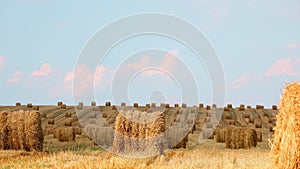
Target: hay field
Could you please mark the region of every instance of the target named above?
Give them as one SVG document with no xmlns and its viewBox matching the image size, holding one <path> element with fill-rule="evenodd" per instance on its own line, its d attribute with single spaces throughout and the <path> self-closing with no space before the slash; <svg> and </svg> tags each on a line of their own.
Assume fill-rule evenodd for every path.
<svg viewBox="0 0 300 169">
<path fill-rule="evenodd" d="M 187 125 L 192 126 L 189 134 L 187 135 L 184 146 L 175 146 L 175 149 L 165 151 L 162 155 L 154 158 L 136 159 L 123 158 L 109 153 L 94 145 L 94 143 L 82 129 L 83 132 L 75 135 L 75 139 L 67 139 L 66 142 L 61 142 L 56 132 L 62 128 L 80 128 L 84 129 L 77 118 L 78 114 L 88 124 L 97 122 L 99 116 L 103 116 L 107 124 L 103 124 L 104 128 L 109 126 L 114 127 L 116 123 L 116 118 L 119 112 L 112 106 L 91 106 L 80 109 L 77 115 L 74 106 L 66 106 L 64 109 L 59 106 L 43 106 L 39 105 L 39 110 L 41 114 L 41 119 L 44 135 L 43 152 L 34 152 L 14 151 L 10 150 L 6 151 L 0 151 L 0 168 L 84 168 L 218 168 L 223 169 L 232 168 L 273 168 L 270 156 L 270 149 L 268 140 L 273 135 L 269 130 L 269 119 L 273 118 L 279 112 L 271 109 L 262 109 L 248 108 L 241 112 L 239 108 L 230 108 L 226 110 L 227 116 L 222 119 L 218 126 L 226 127 L 230 124 L 240 127 L 251 127 L 262 134 L 262 142 L 258 142 L 256 147 L 247 150 L 241 149 L 236 150 L 226 149 L 226 143 L 218 143 L 215 139 L 209 139 L 203 143 L 199 143 L 198 139 L 201 135 L 202 129 L 214 120 L 211 112 L 217 109 L 213 108 L 207 110 L 205 106 L 197 109 L 195 123 L 190 124 L 190 119 L 184 115 L 180 108 L 176 107 L 172 107 L 165 109 L 165 116 L 166 130 L 172 125 L 181 126 L 185 120 Z M 28 111 L 33 110 L 25 106 L 7 106 L 0 107 L 0 111 L 16 111 L 23 110 Z M 255 128 L 255 123 L 250 120 L 252 117 L 255 122 L 261 122 L 261 128 Z M 149 107 L 139 106 L 139 110 L 146 111 Z M 66 122 L 72 121 L 71 126 L 66 126 Z M 223 108 L 217 108 L 219 110 L 223 110 Z M 101 110 L 101 115 L 97 110 Z M 179 147 L 186 147 L 185 149 Z"/>
</svg>

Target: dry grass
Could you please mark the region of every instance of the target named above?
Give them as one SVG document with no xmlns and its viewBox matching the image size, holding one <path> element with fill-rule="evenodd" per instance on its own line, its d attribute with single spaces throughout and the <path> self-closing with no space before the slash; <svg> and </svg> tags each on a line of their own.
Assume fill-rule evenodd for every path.
<svg viewBox="0 0 300 169">
<path fill-rule="evenodd" d="M 272 151 L 275 164 L 280 168 L 295 169 L 299 169 L 300 167 L 300 108 L 300 84 L 296 82 L 289 84 L 287 84 L 282 96 L 280 104 L 280 108 L 279 113 L 277 119 L 277 124 L 275 128 L 274 141 L 272 147 Z"/>
<path fill-rule="evenodd" d="M 51 168 L 55 169 L 62 168 L 68 168 L 113 169 L 157 169 L 155 168 L 168 169 L 180 168 L 187 169 L 191 168 L 204 169 L 265 169 L 274 167 L 270 162 L 269 152 L 265 151 L 241 150 L 221 150 L 223 151 L 202 149 L 200 150 L 187 151 L 183 150 L 174 150 L 168 151 L 163 155 L 155 157 L 143 159 L 132 159 L 124 158 L 102 151 L 65 152 L 45 153 L 31 153 L 8 151 L 10 152 L 0 152 L 0 165 L 4 168 L 13 168 L 17 169 L 24 168 Z"/>
</svg>

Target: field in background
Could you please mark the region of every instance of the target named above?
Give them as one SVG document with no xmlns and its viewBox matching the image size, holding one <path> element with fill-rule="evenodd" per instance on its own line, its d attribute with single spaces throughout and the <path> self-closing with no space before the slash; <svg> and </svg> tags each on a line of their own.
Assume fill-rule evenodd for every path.
<svg viewBox="0 0 300 169">
<path fill-rule="evenodd" d="M 223 112 L 231 115 L 223 118 L 219 125 L 225 127 L 231 124 L 238 126 L 251 127 L 262 133 L 262 142 L 258 142 L 258 145 L 248 150 L 241 149 L 237 150 L 225 149 L 225 143 L 216 143 L 215 139 L 210 139 L 202 144 L 198 142 L 203 126 L 207 125 L 211 109 L 206 109 L 205 107 L 198 109 L 197 118 L 194 124 L 193 130 L 188 136 L 187 149 L 167 150 L 164 155 L 153 158 L 141 159 L 130 159 L 124 158 L 105 152 L 95 145 L 84 132 L 76 135 L 75 142 L 59 142 L 57 138 L 52 134 L 45 134 L 44 139 L 44 152 L 40 153 L 34 153 L 15 151 L 0 151 L 0 168 L 84 168 L 168 168 L 241 168 L 272 168 L 269 151 L 269 139 L 273 136 L 270 127 L 274 125 L 274 118 L 278 112 L 277 110 L 258 108 L 245 108 L 243 111 L 238 108 L 231 108 Z M 73 106 L 68 106 L 64 108 L 57 106 L 39 106 L 39 110 L 42 115 L 42 123 L 44 134 L 46 131 L 46 126 L 49 126 L 49 120 L 55 120 L 53 125 L 57 128 L 62 127 L 71 127 L 80 128 L 80 124 L 78 120 Z M 98 107 L 104 116 L 109 125 L 114 126 L 115 119 L 117 112 L 112 106 L 102 106 Z M 167 108 L 165 112 L 166 116 L 166 127 L 178 122 L 179 112 L 180 108 L 172 108 Z M 24 106 L 18 107 L 12 106 L 0 107 L 0 111 L 33 110 Z M 94 105 L 87 114 L 91 112 L 97 113 Z M 98 115 L 87 117 L 91 120 L 96 119 Z M 147 110 L 147 107 L 139 107 L 140 110 Z M 257 122 L 262 125 L 257 127 Z M 68 126 L 70 121 L 72 122 L 71 126 Z M 223 108 L 218 109 L 223 111 Z"/>
</svg>

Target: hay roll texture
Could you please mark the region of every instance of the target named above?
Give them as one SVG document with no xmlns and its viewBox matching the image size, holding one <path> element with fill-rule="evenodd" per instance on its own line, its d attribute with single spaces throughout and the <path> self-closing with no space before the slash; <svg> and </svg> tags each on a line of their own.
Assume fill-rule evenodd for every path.
<svg viewBox="0 0 300 169">
<path fill-rule="evenodd" d="M 257 143 L 257 134 L 255 130 L 256 129 L 251 128 L 241 127 L 236 127 L 231 125 L 227 127 L 226 134 L 225 136 L 226 148 L 235 149 L 239 149 L 243 148 L 245 149 L 249 149 L 252 147 L 256 147 Z"/>
<path fill-rule="evenodd" d="M 271 150 L 275 164 L 278 168 L 296 169 L 300 168 L 300 84 L 296 82 L 286 84 L 286 87 L 284 91 L 280 102 L 280 106 L 279 113 L 277 117 L 277 121 L 275 129 L 274 137 L 274 141 L 271 147 Z"/>
<path fill-rule="evenodd" d="M 75 129 L 71 127 L 63 127 L 65 128 L 60 128 L 56 129 L 56 136 L 59 142 L 68 142 L 75 141 Z"/>
</svg>

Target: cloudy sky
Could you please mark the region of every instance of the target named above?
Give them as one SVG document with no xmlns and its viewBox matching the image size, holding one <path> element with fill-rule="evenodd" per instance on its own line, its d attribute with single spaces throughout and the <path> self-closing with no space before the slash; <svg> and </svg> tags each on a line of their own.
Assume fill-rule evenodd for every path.
<svg viewBox="0 0 300 169">
<path fill-rule="evenodd" d="M 263 104 L 267 106 L 278 103 L 281 90 L 287 82 L 300 79 L 300 1 L 296 0 L 281 1 L 277 0 L 263 0 L 235 1 L 227 0 L 215 1 L 191 0 L 139 1 L 109 1 L 105 2 L 97 1 L 72 1 L 46 0 L 6 1 L 2 0 L 0 6 L 0 105 L 13 104 L 18 101 L 25 103 L 31 102 L 35 104 L 55 104 L 59 99 L 69 104 L 73 104 L 73 85 L 74 71 L 83 77 L 79 90 L 74 94 L 79 97 L 84 97 L 87 80 L 95 82 L 95 100 L 101 104 L 109 100 L 114 101 L 112 87 L 115 83 L 128 86 L 128 96 L 131 103 L 136 101 L 142 104 L 152 101 L 165 101 L 170 103 L 181 102 L 186 102 L 191 105 L 203 102 L 210 105 L 213 93 L 210 80 L 214 74 L 208 74 L 205 68 L 205 63 L 196 62 L 192 52 L 183 45 L 173 40 L 161 36 L 147 35 L 125 40 L 108 53 L 104 61 L 98 64 L 96 73 L 88 69 L 86 65 L 78 65 L 77 61 L 84 46 L 93 35 L 106 25 L 120 18 L 137 13 L 154 12 L 169 14 L 179 17 L 196 26 L 207 38 L 214 47 L 218 55 L 223 68 L 226 81 L 226 97 L 225 102 L 237 105 L 243 103 L 248 105 Z M 192 73 L 197 84 L 199 100 L 181 100 L 182 93 L 180 87 L 171 76 L 181 74 L 182 70 L 178 65 L 182 62 Z M 144 68 L 152 64 L 154 59 L 159 70 L 151 70 L 143 72 L 131 79 L 130 84 L 124 84 L 119 81 L 114 81 L 115 74 L 123 70 L 132 70 Z M 159 48 L 166 52 L 157 58 L 150 53 L 141 55 L 129 62 L 123 61 L 137 51 L 151 48 Z M 162 73 L 164 69 L 168 70 L 168 74 Z M 191 83 L 187 80 L 185 85 Z M 119 31 L 123 31 L 121 26 Z"/>
</svg>

